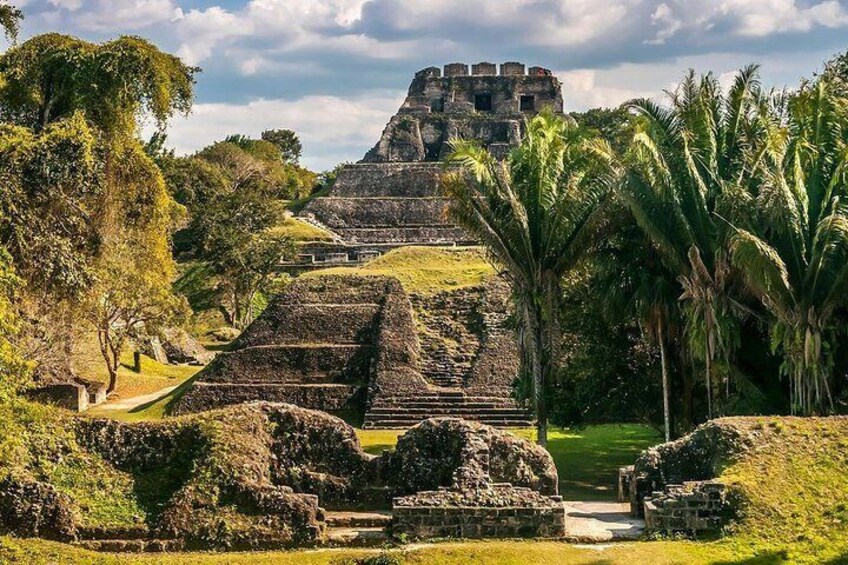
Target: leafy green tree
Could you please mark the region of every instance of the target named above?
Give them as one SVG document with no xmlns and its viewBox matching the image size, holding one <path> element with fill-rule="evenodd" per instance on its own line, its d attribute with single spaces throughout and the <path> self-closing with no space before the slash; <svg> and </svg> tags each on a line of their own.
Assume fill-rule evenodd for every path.
<svg viewBox="0 0 848 565">
<path fill-rule="evenodd" d="M 725 383 L 729 394 L 729 364 L 739 340 L 739 314 L 744 308 L 733 297 L 731 290 L 733 280 L 725 245 L 726 225 L 720 218 L 734 218 L 738 194 L 757 186 L 766 162 L 760 114 L 761 97 L 756 65 L 740 70 L 726 96 L 711 73 L 697 80 L 691 70 L 676 90 L 669 94 L 669 108 L 647 100 L 636 101 L 630 105 L 640 118 L 629 155 L 627 181 L 620 192 L 635 218 L 668 270 L 676 276 L 680 286 L 688 348 L 692 357 L 704 363 L 708 418 L 713 416 L 714 373 L 716 362 L 720 361 L 725 373 Z"/>
<path fill-rule="evenodd" d="M 833 409 L 830 385 L 838 330 L 835 315 L 839 308 L 848 305 L 848 110 L 844 97 L 826 79 L 802 87 L 772 119 L 767 135 L 770 167 L 762 184 L 739 198 L 740 204 L 752 220 L 745 225 L 737 223 L 731 240 L 732 264 L 742 272 L 748 289 L 760 300 L 772 317 L 771 332 L 773 346 L 784 354 L 783 372 L 789 377 L 792 412 L 804 414 L 825 413 Z"/>
<path fill-rule="evenodd" d="M 95 134 L 86 123 L 83 115 L 78 113 L 63 121 L 52 124 L 40 133 L 18 126 L 0 126 L 0 183 L 4 188 L 0 193 L 0 243 L 12 256 L 18 275 L 28 281 L 28 291 L 60 300 L 79 296 L 92 281 L 91 259 L 100 249 L 100 239 L 91 221 L 102 194 L 102 161 L 99 157 Z"/>
<path fill-rule="evenodd" d="M 61 299 L 60 289 L 71 288 L 66 300 L 87 319 L 97 318 L 93 311 L 112 305 L 126 281 L 158 278 L 158 288 L 167 288 L 174 269 L 169 237 L 183 211 L 167 193 L 160 171 L 137 138 L 137 119 L 150 115 L 162 126 L 174 112 L 187 112 L 192 100 L 195 70 L 141 38 L 125 37 L 98 45 L 60 34 L 44 34 L 0 54 L 0 119 L 11 123 L 3 130 L 10 140 L 5 151 L 0 151 L 1 169 L 21 197 L 6 203 L 0 232 L 27 284 L 27 293 L 44 293 L 52 299 Z M 160 297 L 150 286 L 138 285 L 147 290 L 136 297 L 154 309 Z M 35 322 L 50 330 L 52 312 Z M 111 265 L 115 256 L 123 257 L 120 275 Z M 103 355 L 108 367 L 114 367 L 114 356 Z"/>
<path fill-rule="evenodd" d="M 96 266 L 98 276 L 88 297 L 89 302 L 83 310 L 88 320 L 96 330 L 101 354 L 106 362 L 109 378 L 107 393 L 113 392 L 117 385 L 117 372 L 122 354 L 128 337 L 141 331 L 151 332 L 173 323 L 182 321 L 188 309 L 184 298 L 172 292 L 170 282 L 173 277 L 173 270 L 164 272 L 160 256 L 130 240 L 111 245 L 105 255 L 99 259 Z M 168 267 L 170 263 L 165 261 L 163 266 Z"/>
<path fill-rule="evenodd" d="M 302 145 L 296 133 L 289 129 L 275 129 L 262 131 L 261 139 L 271 143 L 276 146 L 280 150 L 283 161 L 290 164 L 298 164 L 302 153 Z"/>
<path fill-rule="evenodd" d="M 223 312 L 228 323 L 243 329 L 254 319 L 256 301 L 260 293 L 267 288 L 281 260 L 293 258 L 295 251 L 294 243 L 287 237 L 273 234 L 271 230 L 280 220 L 284 211 L 281 203 L 258 191 L 243 190 L 230 192 L 208 202 L 192 221 L 200 243 L 197 258 L 207 263 L 220 282 L 220 290 L 224 298 Z"/>
<path fill-rule="evenodd" d="M 635 119 L 626 106 L 615 108 L 596 108 L 583 112 L 574 112 L 570 114 L 580 126 L 595 133 L 608 141 L 617 154 L 623 154 L 629 146 L 635 132 Z"/>
<path fill-rule="evenodd" d="M 4 4 L 0 6 L 0 28 L 2 28 L 8 40 L 15 41 L 18 35 L 19 31 L 20 22 L 24 17 L 22 12 L 13 5 Z"/>
<path fill-rule="evenodd" d="M 526 137 L 501 164 L 476 142 L 458 140 L 448 162 L 459 166 L 459 170 L 444 179 L 445 193 L 452 198 L 449 212 L 456 221 L 482 242 L 495 262 L 504 268 L 512 283 L 518 315 L 525 371 L 531 379 L 538 432 L 538 443 L 547 444 L 547 412 L 545 401 L 547 385 L 556 371 L 561 337 L 559 322 L 562 277 L 576 262 L 587 242 L 588 227 L 600 202 L 608 192 L 612 183 L 611 152 L 608 144 L 589 137 L 571 121 L 566 121 L 549 113 L 541 113 L 528 122 Z"/>
<path fill-rule="evenodd" d="M 17 314 L 16 303 L 19 298 L 20 292 L 24 283 L 14 272 L 11 256 L 0 247 L 0 405 L 8 405 L 9 401 L 21 390 L 27 386 L 31 369 L 31 363 L 25 360 L 15 342 L 17 336 L 20 330 L 20 320 Z"/>
</svg>

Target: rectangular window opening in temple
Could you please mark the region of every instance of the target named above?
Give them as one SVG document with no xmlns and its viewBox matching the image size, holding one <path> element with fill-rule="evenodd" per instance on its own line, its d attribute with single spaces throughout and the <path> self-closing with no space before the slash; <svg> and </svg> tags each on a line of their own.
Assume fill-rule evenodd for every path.
<svg viewBox="0 0 848 565">
<path fill-rule="evenodd" d="M 475 110 L 480 111 L 492 111 L 492 94 L 475 94 Z"/>
<path fill-rule="evenodd" d="M 535 111 L 535 95 L 520 95 L 520 111 Z"/>
</svg>

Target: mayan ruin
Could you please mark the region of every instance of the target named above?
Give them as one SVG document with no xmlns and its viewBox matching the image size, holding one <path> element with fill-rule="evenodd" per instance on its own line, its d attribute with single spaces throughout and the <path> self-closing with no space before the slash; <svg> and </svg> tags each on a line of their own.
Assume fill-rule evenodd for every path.
<svg viewBox="0 0 848 565">
<path fill-rule="evenodd" d="M 537 0 L 518 2 L 416 0 L 0 0 L 0 565 L 848 565 L 848 51 L 848 0 L 698 2 Z"/>
<path fill-rule="evenodd" d="M 513 400 L 511 390 L 519 365 L 515 333 L 507 328 L 509 284 L 495 276 L 480 286 L 428 296 L 407 296 L 400 285 L 391 281 L 323 277 L 294 282 L 237 341 L 234 351 L 220 355 L 178 402 L 177 411 L 188 412 L 253 400 L 274 400 L 332 412 L 359 414 L 367 428 L 406 428 L 430 417 L 455 416 L 504 427 L 530 425 L 532 415 Z M 330 192 L 311 201 L 299 216 L 333 234 L 333 243 L 303 246 L 298 262 L 319 266 L 367 262 L 392 249 L 409 245 L 469 245 L 475 243 L 447 218 L 447 199 L 440 194 L 439 180 L 452 138 L 476 139 L 498 156 L 519 143 L 526 118 L 545 108 L 562 113 L 561 85 L 547 69 L 515 63 L 467 65 L 456 63 L 417 71 L 401 108 L 388 124 L 378 142 L 359 163 L 344 167 Z"/>
</svg>

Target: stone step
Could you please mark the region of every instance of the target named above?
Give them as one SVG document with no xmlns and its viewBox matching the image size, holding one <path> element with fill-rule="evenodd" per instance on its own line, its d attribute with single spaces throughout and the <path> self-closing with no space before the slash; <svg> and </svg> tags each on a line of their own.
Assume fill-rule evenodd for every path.
<svg viewBox="0 0 848 565">
<path fill-rule="evenodd" d="M 325 513 L 325 521 L 328 528 L 385 528 L 391 525 L 392 519 L 391 513 L 387 512 L 329 511 Z"/>
<path fill-rule="evenodd" d="M 482 415 L 463 413 L 456 413 L 449 416 L 478 422 L 496 427 L 523 427 L 531 425 L 534 420 L 530 414 L 515 415 Z M 394 414 L 372 415 L 368 413 L 365 418 L 363 428 L 371 429 L 382 428 L 405 428 L 413 426 L 428 418 L 415 415 Z"/>
<path fill-rule="evenodd" d="M 370 414 L 456 414 L 460 413 L 485 415 L 490 414 L 513 414 L 522 415 L 530 413 L 516 406 L 496 406 L 485 408 L 470 408 L 466 406 L 431 406 L 419 407 L 397 406 L 380 406 L 378 407 L 373 407 L 367 412 Z"/>
<path fill-rule="evenodd" d="M 381 409 L 392 409 L 396 408 L 413 409 L 423 409 L 423 410 L 440 408 L 457 409 L 479 410 L 492 409 L 513 409 L 520 410 L 521 408 L 515 404 L 505 401 L 497 403 L 493 402 L 449 402 L 429 401 L 415 402 L 412 401 L 408 402 L 396 402 L 390 403 L 380 402 L 372 407 L 374 410 Z"/>
<path fill-rule="evenodd" d="M 327 544 L 337 546 L 379 546 L 389 541 L 390 537 L 384 527 L 360 527 L 358 528 L 327 528 L 325 538 Z"/>
</svg>

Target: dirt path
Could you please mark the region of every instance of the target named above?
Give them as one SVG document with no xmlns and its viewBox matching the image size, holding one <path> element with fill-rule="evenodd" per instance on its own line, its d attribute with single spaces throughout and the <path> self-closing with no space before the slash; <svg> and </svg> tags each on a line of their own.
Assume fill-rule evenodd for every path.
<svg viewBox="0 0 848 565">
<path fill-rule="evenodd" d="M 163 388 L 155 392 L 144 395 L 137 396 L 119 400 L 115 402 L 107 402 L 96 407 L 98 412 L 121 411 L 128 411 L 142 405 L 150 403 L 168 394 L 177 388 L 176 385 Z"/>
</svg>

